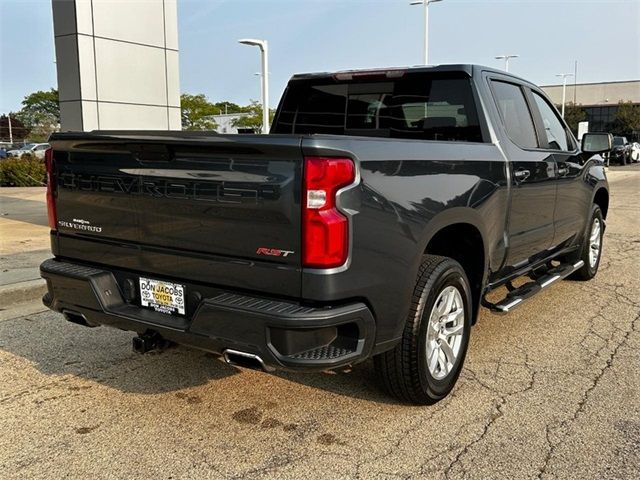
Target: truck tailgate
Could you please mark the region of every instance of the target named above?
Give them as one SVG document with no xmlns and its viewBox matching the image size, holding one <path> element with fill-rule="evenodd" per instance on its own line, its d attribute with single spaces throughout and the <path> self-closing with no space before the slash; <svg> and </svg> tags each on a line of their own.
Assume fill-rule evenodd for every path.
<svg viewBox="0 0 640 480">
<path fill-rule="evenodd" d="M 225 135 L 206 135 L 177 132 L 172 134 L 98 132 L 83 134 L 57 134 L 52 140 L 57 181 L 57 255 L 167 277 L 176 277 L 209 284 L 259 290 L 269 293 L 295 296 L 300 294 L 300 199 L 302 156 L 299 138 L 291 136 Z"/>
</svg>

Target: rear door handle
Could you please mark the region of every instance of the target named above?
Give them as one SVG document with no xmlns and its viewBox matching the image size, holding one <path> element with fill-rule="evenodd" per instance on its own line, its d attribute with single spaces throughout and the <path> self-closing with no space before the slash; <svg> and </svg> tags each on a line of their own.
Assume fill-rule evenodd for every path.
<svg viewBox="0 0 640 480">
<path fill-rule="evenodd" d="M 514 176 L 516 180 L 517 181 L 521 182 L 527 179 L 530 175 L 530 171 L 525 169 L 520 169 L 514 172 Z"/>
</svg>

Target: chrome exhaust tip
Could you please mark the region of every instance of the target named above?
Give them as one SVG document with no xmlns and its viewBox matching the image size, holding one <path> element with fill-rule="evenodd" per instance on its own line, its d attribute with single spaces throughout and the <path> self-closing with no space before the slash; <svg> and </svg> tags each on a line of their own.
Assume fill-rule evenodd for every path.
<svg viewBox="0 0 640 480">
<path fill-rule="evenodd" d="M 223 350 L 223 359 L 227 364 L 240 367 L 269 372 L 275 369 L 266 365 L 260 356 L 245 352 L 229 349 Z"/>
<path fill-rule="evenodd" d="M 65 309 L 61 312 L 66 320 L 72 323 L 88 327 L 96 326 L 90 324 L 87 320 L 84 314 L 74 311 Z"/>
</svg>

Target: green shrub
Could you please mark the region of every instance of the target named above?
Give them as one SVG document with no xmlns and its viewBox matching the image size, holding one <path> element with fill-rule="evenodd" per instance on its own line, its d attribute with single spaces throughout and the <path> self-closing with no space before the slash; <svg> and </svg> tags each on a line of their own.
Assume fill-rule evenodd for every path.
<svg viewBox="0 0 640 480">
<path fill-rule="evenodd" d="M 45 185 L 46 175 L 46 168 L 43 160 L 35 158 L 29 155 L 24 155 L 20 158 L 12 158 L 0 159 L 0 186 L 17 186 L 21 187 L 32 186 L 41 186 Z"/>
</svg>

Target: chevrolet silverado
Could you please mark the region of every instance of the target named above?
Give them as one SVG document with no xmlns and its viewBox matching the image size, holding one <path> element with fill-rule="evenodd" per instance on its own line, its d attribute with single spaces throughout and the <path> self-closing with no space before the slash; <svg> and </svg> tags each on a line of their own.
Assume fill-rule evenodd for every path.
<svg viewBox="0 0 640 480">
<path fill-rule="evenodd" d="M 476 65 L 437 66 L 295 75 L 286 87 L 269 135 L 220 135 L 210 132 L 103 131 L 55 133 L 46 156 L 48 179 L 47 199 L 53 257 L 40 267 L 49 288 L 43 302 L 72 322 L 88 326 L 105 325 L 136 332 L 132 348 L 142 353 L 174 342 L 217 353 L 230 364 L 267 370 L 330 370 L 372 359 L 386 391 L 405 401 L 430 405 L 450 393 L 463 366 L 471 331 L 481 307 L 503 314 L 565 277 L 588 280 L 597 273 L 610 197 L 601 154 L 612 147 L 609 134 L 588 133 L 578 142 L 545 94 L 532 83 L 507 73 Z"/>
</svg>

